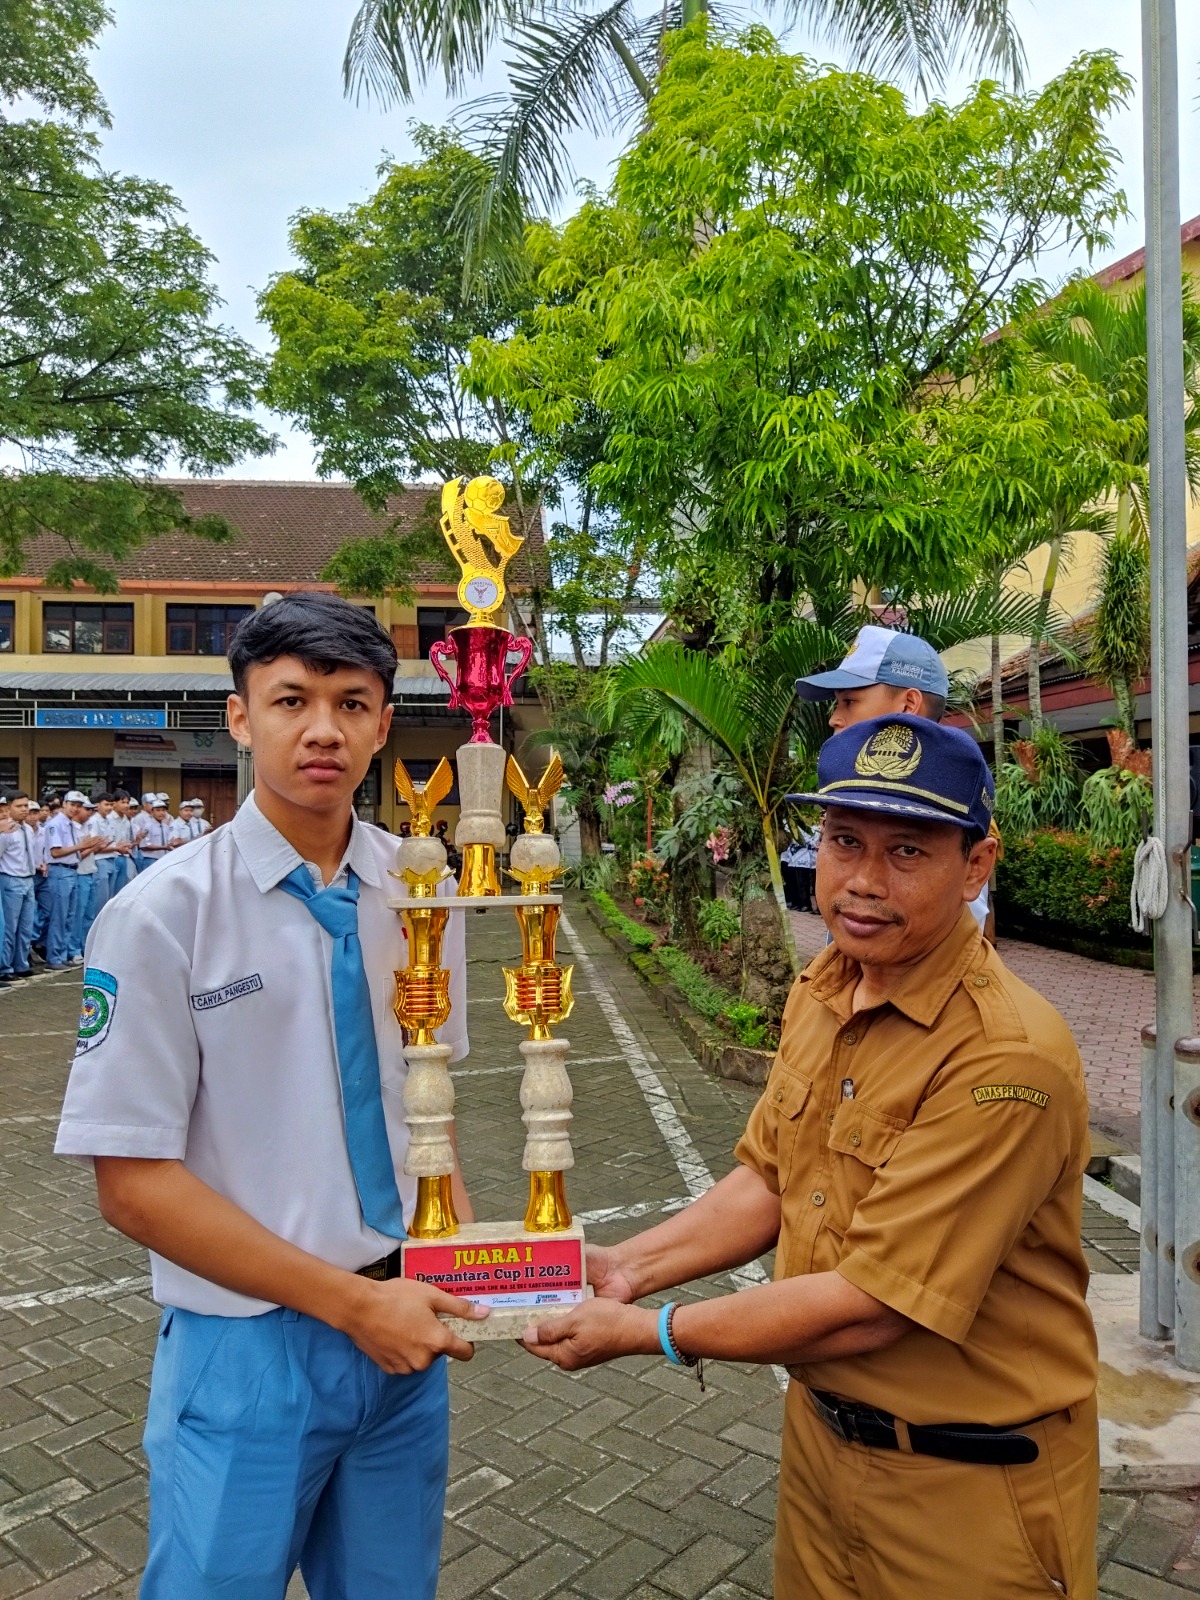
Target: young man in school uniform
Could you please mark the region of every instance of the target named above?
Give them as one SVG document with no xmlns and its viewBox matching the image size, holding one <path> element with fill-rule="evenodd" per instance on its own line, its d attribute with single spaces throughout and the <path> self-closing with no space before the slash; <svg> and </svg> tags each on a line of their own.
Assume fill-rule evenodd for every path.
<svg viewBox="0 0 1200 1600">
<path fill-rule="evenodd" d="M 88 814 L 88 801 L 81 791 L 71 790 L 64 796 L 61 808 L 54 810 L 44 828 L 45 850 L 48 867 L 48 902 L 45 935 L 46 963 L 49 970 L 62 970 L 67 966 L 81 964 L 82 956 L 73 952 L 78 901 L 78 872 L 80 863 L 90 852 L 90 844 L 85 840 L 83 825 Z"/>
<path fill-rule="evenodd" d="M 192 812 L 192 821 L 191 825 L 195 836 L 199 837 L 212 830 L 212 824 L 204 815 L 204 800 L 194 797 L 190 803 Z"/>
<path fill-rule="evenodd" d="M 31 953 L 35 916 L 35 889 L 40 863 L 40 853 L 35 829 L 27 820 L 30 809 L 29 796 L 20 790 L 9 799 L 7 823 L 0 823 L 0 901 L 4 914 L 4 939 L 0 954 L 0 984 L 31 976 Z"/>
<path fill-rule="evenodd" d="M 448 1453 L 447 1356 L 469 1360 L 474 1347 L 450 1334 L 437 1312 L 462 1312 L 462 1301 L 395 1275 L 416 1182 L 404 1175 L 402 1034 L 393 1012 L 394 970 L 407 964 L 400 918 L 388 907 L 395 843 L 353 817 L 352 796 L 389 732 L 396 652 L 373 617 L 335 596 L 298 593 L 254 613 L 240 625 L 231 647 L 230 731 L 255 756 L 255 788 L 230 825 L 173 851 L 98 917 L 88 949 L 80 1034 L 56 1149 L 94 1160 L 101 1210 L 110 1224 L 150 1248 L 156 1297 L 164 1307 L 144 1438 L 150 1465 L 150 1540 L 141 1600 L 281 1600 L 297 1564 L 314 1600 L 434 1600 Z M 456 1061 L 466 1053 L 465 954 L 461 920 L 452 918 L 445 948 L 455 1010 L 442 1035 Z M 472 1215 L 458 1172 L 453 1176 L 460 1217 Z"/>
</svg>

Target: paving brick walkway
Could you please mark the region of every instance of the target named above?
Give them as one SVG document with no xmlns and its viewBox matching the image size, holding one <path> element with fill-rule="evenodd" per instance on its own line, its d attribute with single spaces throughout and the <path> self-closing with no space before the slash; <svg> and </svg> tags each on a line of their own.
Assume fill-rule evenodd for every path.
<svg viewBox="0 0 1200 1600">
<path fill-rule="evenodd" d="M 1140 1112 L 1140 1035 L 1142 1026 L 1154 1019 L 1154 978 L 1152 972 L 1118 966 L 1018 940 L 1001 938 L 998 949 L 1011 970 L 1055 1004 L 1070 1026 L 1083 1056 L 1094 1123 L 1137 1146 L 1137 1125 Z M 809 959 L 825 945 L 825 929 L 820 917 L 793 912 L 792 920 L 801 954 Z M 1200 975 L 1193 988 L 1200 1012 Z"/>
<path fill-rule="evenodd" d="M 453 1451 L 440 1600 L 535 1600 L 560 1593 L 592 1600 L 742 1600 L 771 1594 L 771 1532 L 782 1395 L 771 1370 L 714 1365 L 705 1397 L 690 1378 L 648 1358 L 567 1378 L 535 1363 L 512 1345 L 481 1345 L 474 1363 L 453 1370 Z M 101 1223 L 95 1209 L 90 1170 L 49 1155 L 78 1005 L 78 979 L 63 973 L 0 993 L 0 1599 L 33 1594 L 48 1600 L 133 1599 L 144 1554 L 145 1494 L 140 1439 L 157 1311 L 147 1297 L 144 1255 Z M 566 1030 L 573 1046 L 578 1166 L 568 1193 L 598 1243 L 617 1239 L 637 1224 L 610 1212 L 637 1206 L 657 1216 L 726 1168 L 753 1094 L 705 1075 L 581 910 L 572 909 L 579 1002 Z M 460 1143 L 481 1215 L 521 1215 L 518 1031 L 502 1016 L 498 962 L 517 953 L 516 928 L 507 916 L 487 916 L 471 921 L 471 1056 L 458 1075 Z M 1187 1498 L 1118 1496 L 1105 1500 L 1106 1595 L 1164 1600 L 1198 1590 L 1197 1507 Z M 1129 1243 L 1097 1214 L 1088 1212 L 1095 1270 L 1121 1270 L 1131 1258 Z M 728 1289 L 728 1280 L 694 1290 Z"/>
</svg>

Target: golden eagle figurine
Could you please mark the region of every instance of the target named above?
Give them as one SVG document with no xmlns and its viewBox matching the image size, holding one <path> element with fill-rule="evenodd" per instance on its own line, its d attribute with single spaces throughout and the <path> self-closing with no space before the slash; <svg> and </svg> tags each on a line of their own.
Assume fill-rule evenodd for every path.
<svg viewBox="0 0 1200 1600">
<path fill-rule="evenodd" d="M 554 753 L 536 785 L 530 783 L 517 761 L 510 754 L 506 768 L 506 781 L 509 789 L 523 807 L 525 813 L 524 832 L 537 835 L 544 831 L 544 813 L 552 798 L 562 786 L 566 776 L 560 756 Z"/>
<path fill-rule="evenodd" d="M 402 761 L 397 759 L 394 770 L 394 781 L 397 794 L 409 807 L 412 819 L 412 832 L 415 837 L 429 837 L 433 831 L 432 812 L 449 793 L 453 785 L 453 771 L 448 761 L 443 756 L 426 782 L 422 787 L 415 784 Z"/>
</svg>

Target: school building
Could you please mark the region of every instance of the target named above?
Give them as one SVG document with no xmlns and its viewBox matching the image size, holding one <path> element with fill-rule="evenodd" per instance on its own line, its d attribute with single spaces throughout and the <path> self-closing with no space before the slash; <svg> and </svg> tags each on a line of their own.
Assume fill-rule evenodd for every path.
<svg viewBox="0 0 1200 1600">
<path fill-rule="evenodd" d="M 229 820 L 251 780 L 250 763 L 240 755 L 227 730 L 226 697 L 233 688 L 224 654 L 236 622 L 271 595 L 299 589 L 334 589 L 319 574 L 345 540 L 382 534 L 395 519 L 399 532 L 437 516 L 437 486 L 410 486 L 382 518 L 370 512 L 347 484 L 223 479 L 172 481 L 191 517 L 218 513 L 237 529 L 232 543 L 216 544 L 180 533 L 155 538 L 120 567 L 118 594 L 48 587 L 44 577 L 63 548 L 55 537 L 33 541 L 23 576 L 0 580 L 0 790 L 127 788 L 130 792 L 165 791 L 174 810 L 181 798 L 202 797 L 213 824 Z M 390 775 L 397 756 L 420 781 L 471 736 L 467 714 L 448 710 L 449 691 L 428 660 L 429 646 L 466 617 L 456 601 L 457 569 L 433 561 L 417 568 L 415 605 L 387 599 L 360 599 L 390 632 L 399 656 L 392 734 L 355 799 L 360 817 L 396 829 L 408 812 L 396 797 Z M 514 685 L 514 704 L 493 721 L 493 738 L 518 751 L 525 732 L 543 723 L 540 705 L 523 677 Z M 458 813 L 457 787 L 437 815 L 453 825 Z M 515 562 L 509 581 L 521 588 Z"/>
</svg>

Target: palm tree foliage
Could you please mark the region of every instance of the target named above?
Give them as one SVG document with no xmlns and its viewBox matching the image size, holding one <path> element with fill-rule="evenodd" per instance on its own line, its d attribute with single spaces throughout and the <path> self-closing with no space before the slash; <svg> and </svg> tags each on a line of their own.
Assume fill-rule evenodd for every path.
<svg viewBox="0 0 1200 1600">
<path fill-rule="evenodd" d="M 567 140 L 581 128 L 600 138 L 631 128 L 654 92 L 667 34 L 707 12 L 718 29 L 738 21 L 733 9 L 704 0 L 673 0 L 641 12 L 632 0 L 610 0 L 598 8 L 578 0 L 362 0 L 353 22 L 343 67 L 346 90 L 411 101 L 418 86 L 440 77 L 450 95 L 460 95 L 498 49 L 505 53 L 509 95 L 481 99 L 466 107 L 465 123 L 493 170 L 489 183 L 476 197 L 482 236 L 519 211 L 550 209 L 569 191 L 574 175 Z M 801 22 L 826 44 L 845 50 L 854 68 L 911 81 L 924 91 L 943 83 L 958 66 L 988 68 L 1019 84 L 1024 64 L 1023 50 L 1005 0 L 769 0 L 787 23 Z"/>
<path fill-rule="evenodd" d="M 757 813 L 786 946 L 794 971 L 800 964 L 786 910 L 777 844 L 778 812 L 796 771 L 791 749 L 796 700 L 793 682 L 844 651 L 845 639 L 814 622 L 801 621 L 775 631 L 750 658 L 731 650 L 719 656 L 689 649 L 674 641 L 663 641 L 621 664 L 614 673 L 613 692 L 618 711 L 626 697 L 659 699 L 692 724 L 700 736 L 725 756 L 752 800 Z"/>
<path fill-rule="evenodd" d="M 1122 460 L 1129 470 L 1126 483 L 1113 482 L 1110 487 L 1118 493 L 1117 531 L 1136 524 L 1145 538 L 1149 526 L 1143 487 L 1149 458 L 1146 289 L 1144 283 L 1125 295 L 1105 288 L 1090 277 L 1071 283 L 1046 316 L 1030 319 L 1022 329 L 1022 339 L 1033 350 L 1051 361 L 1073 368 L 1101 395 L 1113 419 L 1127 425 Z M 1192 494 L 1200 493 L 1200 298 L 1188 273 L 1182 280 L 1186 466 Z"/>
</svg>

